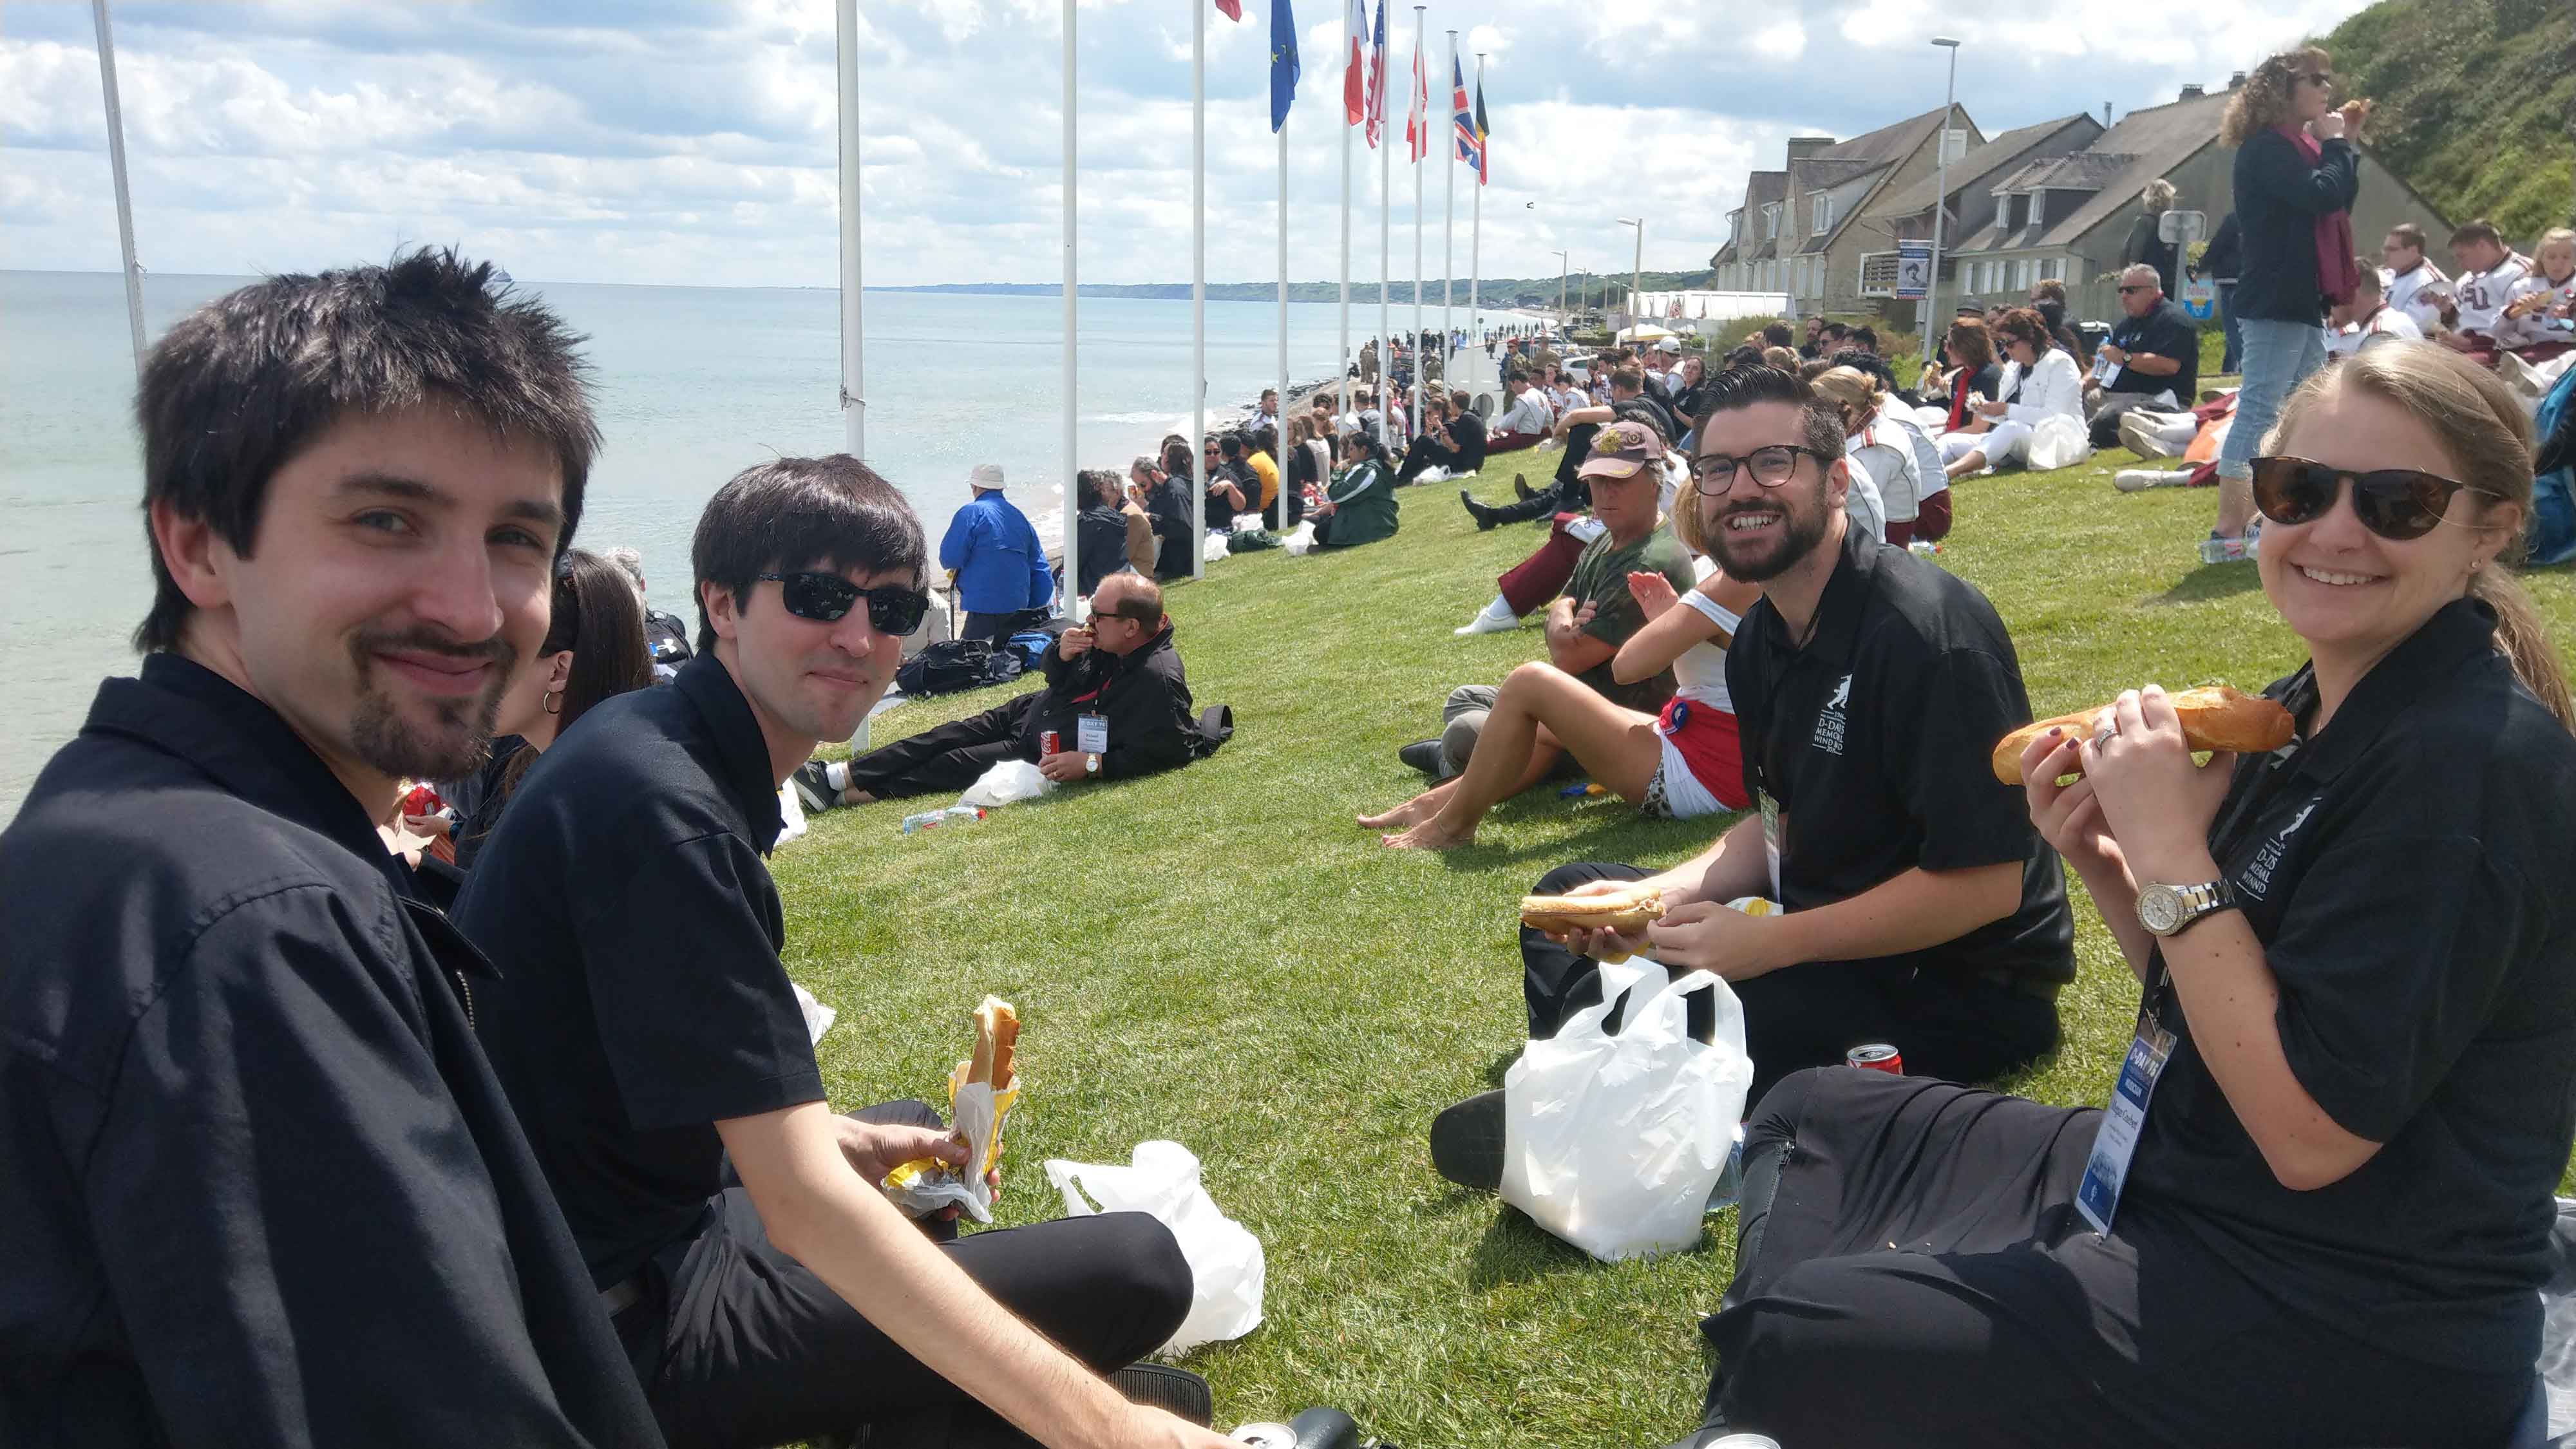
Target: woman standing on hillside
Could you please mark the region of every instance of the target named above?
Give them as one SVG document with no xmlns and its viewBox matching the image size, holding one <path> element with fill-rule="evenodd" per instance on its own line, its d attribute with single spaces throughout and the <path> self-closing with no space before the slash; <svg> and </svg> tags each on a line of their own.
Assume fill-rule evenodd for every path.
<svg viewBox="0 0 2576 1449">
<path fill-rule="evenodd" d="M 2219 459 L 2220 501 L 2216 527 L 2199 548 L 2204 564 L 2241 560 L 2252 555 L 2251 463 L 2288 395 L 2325 361 L 2323 315 L 2330 305 L 2349 300 L 2357 278 L 2349 211 L 2358 189 L 2356 138 L 2370 107 L 2358 99 L 2335 111 L 2328 55 L 2309 47 L 2268 57 L 2231 98 L 2222 125 L 2220 144 L 2236 149 L 2232 185 L 2243 250 L 2235 300 L 2244 370 L 2235 416 Z"/>
</svg>

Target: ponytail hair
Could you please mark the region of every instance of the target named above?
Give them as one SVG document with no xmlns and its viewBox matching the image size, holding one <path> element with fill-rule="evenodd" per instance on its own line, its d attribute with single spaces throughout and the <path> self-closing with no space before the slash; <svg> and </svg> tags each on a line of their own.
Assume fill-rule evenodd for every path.
<svg viewBox="0 0 2576 1449">
<path fill-rule="evenodd" d="M 2512 390 L 2494 374 L 2435 342 L 2402 341 L 2370 348 L 2310 377 L 2285 404 L 2263 450 L 2274 450 L 2305 415 L 2336 388 L 2352 388 L 2400 407 L 2426 427 L 2460 468 L 2460 481 L 2474 490 L 2482 518 L 2511 508 L 2517 536 L 2493 566 L 2471 573 L 2465 594 L 2487 604 L 2496 615 L 2495 643 L 2525 688 L 2563 725 L 2576 732 L 2576 711 L 2562 660 L 2529 594 L 2503 565 L 2523 556 L 2522 527 L 2532 515 L 2535 463 L 2530 424 Z"/>
</svg>

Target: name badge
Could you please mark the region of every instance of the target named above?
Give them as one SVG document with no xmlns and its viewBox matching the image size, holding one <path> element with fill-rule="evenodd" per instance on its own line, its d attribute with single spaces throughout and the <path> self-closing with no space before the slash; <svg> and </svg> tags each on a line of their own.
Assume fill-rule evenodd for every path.
<svg viewBox="0 0 2576 1449">
<path fill-rule="evenodd" d="M 2136 1033 L 2126 1055 L 2102 1119 L 2076 1197 L 2077 1209 L 2099 1234 L 2108 1235 L 2153 1090 L 2170 1057 L 2176 1037 L 2161 1027 L 2151 1004 L 2142 1007 Z"/>
<path fill-rule="evenodd" d="M 1108 722 L 1104 716 L 1096 714 L 1085 714 L 1077 717 L 1076 743 L 1079 751 L 1088 754 L 1105 754 L 1108 749 Z"/>
<path fill-rule="evenodd" d="M 1765 790 L 1758 795 L 1772 898 L 1784 899 L 1781 881 L 1782 844 L 1780 811 L 1776 800 Z"/>
</svg>

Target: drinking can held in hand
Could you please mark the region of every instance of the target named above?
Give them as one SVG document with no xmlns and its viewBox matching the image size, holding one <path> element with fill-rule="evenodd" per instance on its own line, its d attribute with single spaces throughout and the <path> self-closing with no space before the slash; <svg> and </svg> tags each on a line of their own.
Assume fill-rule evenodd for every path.
<svg viewBox="0 0 2576 1449">
<path fill-rule="evenodd" d="M 1851 1047 L 1846 1054 L 1847 1066 L 1878 1071 L 1894 1075 L 1903 1075 L 1902 1057 L 1896 1047 L 1884 1043 L 1868 1043 Z"/>
</svg>

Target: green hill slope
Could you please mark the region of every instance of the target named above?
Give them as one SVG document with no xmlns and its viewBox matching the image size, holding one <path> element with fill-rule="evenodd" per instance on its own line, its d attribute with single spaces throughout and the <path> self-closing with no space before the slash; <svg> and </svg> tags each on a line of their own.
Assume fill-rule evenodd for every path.
<svg viewBox="0 0 2576 1449">
<path fill-rule="evenodd" d="M 2373 150 L 2455 223 L 2483 216 L 2495 223 L 2515 246 L 2527 249 L 2544 228 L 2568 225 L 2576 202 L 2576 45 L 2576 7 L 2563 0 L 2385 0 L 2345 22 L 2321 42 L 2331 55 L 2340 95 L 2373 97 L 2378 103 L 2365 138 Z"/>
</svg>

